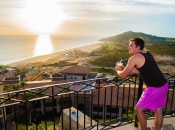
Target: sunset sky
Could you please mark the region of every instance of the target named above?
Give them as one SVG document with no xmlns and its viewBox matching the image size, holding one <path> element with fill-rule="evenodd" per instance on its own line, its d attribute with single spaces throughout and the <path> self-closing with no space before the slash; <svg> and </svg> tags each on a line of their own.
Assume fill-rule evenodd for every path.
<svg viewBox="0 0 175 130">
<path fill-rule="evenodd" d="M 0 35 L 10 35 L 43 34 L 66 35 L 99 35 L 99 37 L 115 35 L 128 31 L 142 32 L 159 36 L 171 37 L 175 37 L 175 30 L 174 26 L 175 20 L 175 0 L 0 0 Z"/>
</svg>

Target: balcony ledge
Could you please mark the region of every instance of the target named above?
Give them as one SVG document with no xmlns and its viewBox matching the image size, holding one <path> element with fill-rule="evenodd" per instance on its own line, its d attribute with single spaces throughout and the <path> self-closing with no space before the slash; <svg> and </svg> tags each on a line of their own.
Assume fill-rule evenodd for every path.
<svg viewBox="0 0 175 130">
<path fill-rule="evenodd" d="M 169 117 L 171 116 L 167 117 L 164 117 L 164 120 L 163 125 L 161 130 L 175 130 L 175 117 Z M 135 127 L 134 128 L 134 123 L 130 123 L 132 124 L 129 124 L 118 127 L 111 129 L 112 130 L 142 130 L 138 127 L 139 128 Z M 154 127 L 154 119 L 149 119 L 151 120 L 147 120 L 147 126 L 150 127 Z"/>
</svg>

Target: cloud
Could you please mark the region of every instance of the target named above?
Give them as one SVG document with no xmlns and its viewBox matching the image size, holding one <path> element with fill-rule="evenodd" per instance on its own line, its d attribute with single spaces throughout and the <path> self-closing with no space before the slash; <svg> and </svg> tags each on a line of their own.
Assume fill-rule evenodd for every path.
<svg viewBox="0 0 175 130">
<path fill-rule="evenodd" d="M 171 0 L 87 0 L 66 0 L 62 3 L 68 7 L 67 10 L 70 14 L 72 16 L 76 19 L 85 19 L 92 18 L 101 20 L 120 19 L 119 17 L 116 17 L 116 13 L 119 16 L 138 15 L 148 15 L 171 14 L 175 14 L 175 2 Z"/>
<path fill-rule="evenodd" d="M 151 3 L 164 4 L 175 4 L 175 1 L 173 0 L 135 0 L 133 1 L 144 2 Z"/>
<path fill-rule="evenodd" d="M 94 23 L 101 23 L 106 26 L 107 24 L 111 25 L 111 21 L 112 22 L 119 24 L 119 21 L 121 24 L 125 23 L 134 22 L 135 24 L 135 19 L 139 19 L 139 21 L 153 21 L 152 19 L 157 15 L 164 19 L 166 18 L 162 16 L 171 15 L 170 19 L 173 19 L 175 14 L 175 0 L 12 0 L 0 0 L 0 27 L 5 25 L 10 27 L 8 23 L 11 22 L 11 25 L 15 25 L 21 26 L 27 23 L 31 23 L 32 26 L 37 24 L 40 25 L 40 20 L 44 21 L 43 24 L 49 22 L 55 22 L 51 25 L 60 25 L 58 22 L 62 16 L 59 12 L 63 12 L 63 16 L 67 16 L 69 18 L 65 18 L 66 25 L 71 22 L 80 25 L 80 23 L 88 22 L 88 26 Z M 55 6 L 48 11 L 46 10 L 42 11 L 42 7 L 43 1 L 50 2 L 50 5 L 47 4 L 47 6 Z M 32 5 L 26 8 L 24 3 L 33 1 L 34 5 Z M 39 10 L 45 15 L 40 16 Z M 55 13 L 51 13 L 54 8 L 57 11 L 53 11 Z M 62 11 L 57 10 L 62 7 Z M 51 4 L 51 1 L 53 1 L 56 3 Z M 54 26 L 53 29 L 59 29 Z M 38 7 L 36 7 L 36 3 L 38 3 Z M 33 19 L 34 15 L 37 18 Z M 83 28 L 86 25 L 82 24 Z M 42 1 L 39 4 L 38 1 Z M 44 20 L 48 17 L 49 19 Z M 50 14 L 55 14 L 51 16 Z M 49 27 L 48 25 L 44 27 Z"/>
</svg>

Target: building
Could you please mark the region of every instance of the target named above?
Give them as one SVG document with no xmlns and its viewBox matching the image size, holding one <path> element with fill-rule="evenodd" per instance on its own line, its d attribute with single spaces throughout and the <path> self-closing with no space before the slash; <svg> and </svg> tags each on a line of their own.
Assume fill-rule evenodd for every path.
<svg viewBox="0 0 175 130">
<path fill-rule="evenodd" d="M 83 66 L 76 65 L 72 66 L 67 66 L 62 68 L 59 72 L 60 73 L 65 77 L 63 78 L 70 82 L 79 81 L 88 79 L 88 75 L 90 74 L 91 70 L 91 68 L 86 66 Z"/>
<path fill-rule="evenodd" d="M 12 76 L 10 77 L 4 77 L 3 81 L 2 79 L 2 84 L 5 85 L 11 85 L 18 84 L 20 80 L 20 77 L 18 76 Z"/>
<path fill-rule="evenodd" d="M 8 75 L 8 77 L 5 77 L 5 75 L 1 82 L 0 87 L 0 93 L 2 93 L 12 89 L 13 87 L 14 86 L 18 84 L 20 79 L 19 76 L 14 76 Z M 4 114 L 5 119 L 10 118 L 11 118 L 11 117 L 13 113 L 13 108 L 9 106 L 10 107 L 6 107 L 4 110 L 5 113 Z M 3 113 L 2 110 L 4 109 L 0 109 L 0 122 L 3 122 Z M 3 98 L 2 96 L 0 100 L 3 101 L 4 96 Z"/>
<path fill-rule="evenodd" d="M 55 73 L 51 75 L 50 74 L 51 81 L 57 81 L 65 79 L 64 78 L 62 74 L 60 73 Z"/>
<path fill-rule="evenodd" d="M 3 93 L 3 86 L 1 82 L 0 83 L 0 93 Z M 0 120 L 2 120 L 3 116 L 2 109 L 0 109 Z M 0 103 L 2 100 L 3 99 L 0 99 Z"/>
</svg>

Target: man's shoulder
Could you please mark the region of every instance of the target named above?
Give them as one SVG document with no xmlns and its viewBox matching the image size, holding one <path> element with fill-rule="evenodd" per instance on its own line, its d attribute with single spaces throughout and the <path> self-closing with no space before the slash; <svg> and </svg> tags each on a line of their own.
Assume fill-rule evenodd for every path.
<svg viewBox="0 0 175 130">
<path fill-rule="evenodd" d="M 140 53 L 136 53 L 134 56 L 133 54 L 134 58 L 144 58 L 144 56 Z"/>
<path fill-rule="evenodd" d="M 136 63 L 137 64 L 138 64 L 144 61 L 145 60 L 144 56 L 139 53 L 136 54 L 130 57 L 130 60 Z"/>
<path fill-rule="evenodd" d="M 138 53 L 134 54 L 134 55 L 129 58 L 131 59 L 136 59 L 141 57 L 142 55 L 139 53 Z"/>
<path fill-rule="evenodd" d="M 136 54 L 134 55 L 129 58 L 129 62 L 136 62 L 138 58 L 138 56 Z"/>
</svg>

